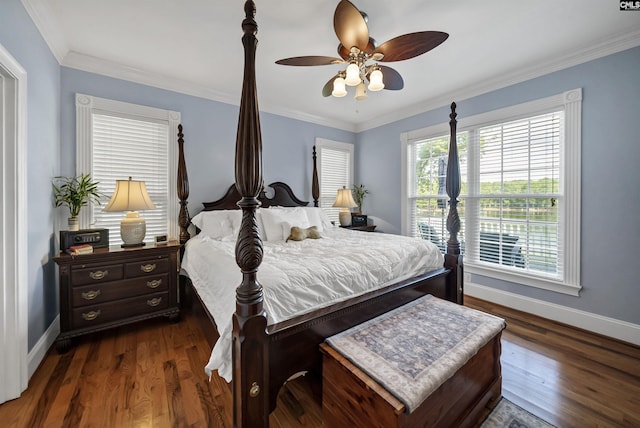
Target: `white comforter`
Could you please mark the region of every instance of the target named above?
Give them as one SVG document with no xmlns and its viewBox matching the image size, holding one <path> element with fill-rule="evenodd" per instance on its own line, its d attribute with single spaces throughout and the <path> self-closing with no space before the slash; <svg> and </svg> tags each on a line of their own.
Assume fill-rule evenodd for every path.
<svg viewBox="0 0 640 428">
<path fill-rule="evenodd" d="M 273 324 L 303 313 L 347 299 L 386 285 L 443 267 L 443 257 L 438 248 L 429 241 L 390 234 L 360 232 L 336 228 L 324 230 L 320 239 L 308 239 L 298 242 L 293 241 L 263 242 L 264 256 L 258 272 L 258 280 L 264 288 L 264 307 L 268 317 L 268 324 Z M 218 241 L 201 234 L 187 242 L 182 268 L 189 277 L 216 322 L 220 335 L 205 369 L 209 375 L 214 370 L 218 370 L 218 374 L 230 382 L 232 374 L 231 349 L 232 314 L 235 310 L 235 289 L 240 285 L 242 276 L 235 260 L 235 242 Z"/>
</svg>

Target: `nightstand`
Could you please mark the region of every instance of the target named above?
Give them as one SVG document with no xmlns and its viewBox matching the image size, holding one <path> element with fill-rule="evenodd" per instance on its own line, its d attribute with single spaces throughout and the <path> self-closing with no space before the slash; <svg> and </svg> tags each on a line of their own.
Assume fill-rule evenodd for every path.
<svg viewBox="0 0 640 428">
<path fill-rule="evenodd" d="M 352 230 L 356 230 L 370 232 L 374 232 L 376 227 L 376 225 L 366 225 L 364 226 L 340 226 L 340 227 Z"/>
<path fill-rule="evenodd" d="M 159 316 L 166 316 L 175 321 L 179 316 L 177 290 L 179 242 L 170 242 L 162 245 L 148 244 L 142 247 L 128 248 L 115 247 L 96 249 L 90 254 L 72 256 L 62 252 L 53 259 L 59 265 L 60 301 L 60 334 L 55 344 L 59 352 L 65 352 L 71 344 L 71 338 Z"/>
</svg>

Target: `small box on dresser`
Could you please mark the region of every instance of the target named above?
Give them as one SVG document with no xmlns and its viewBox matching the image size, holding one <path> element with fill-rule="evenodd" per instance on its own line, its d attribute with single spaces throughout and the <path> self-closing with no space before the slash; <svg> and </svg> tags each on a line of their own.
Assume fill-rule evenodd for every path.
<svg viewBox="0 0 640 428">
<path fill-rule="evenodd" d="M 62 252 L 54 258 L 59 267 L 60 321 L 60 334 L 55 345 L 60 353 L 66 351 L 71 344 L 71 338 L 159 316 L 167 316 L 173 320 L 178 320 L 179 310 L 177 293 L 178 257 L 180 246 L 176 241 L 161 245 L 148 245 L 143 247 L 125 248 L 115 247 L 96 249 L 93 253 L 73 256 Z"/>
</svg>

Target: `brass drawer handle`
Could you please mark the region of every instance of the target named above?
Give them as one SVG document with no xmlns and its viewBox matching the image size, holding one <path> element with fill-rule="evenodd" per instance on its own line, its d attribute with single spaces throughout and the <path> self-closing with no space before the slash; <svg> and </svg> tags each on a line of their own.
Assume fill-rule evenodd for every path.
<svg viewBox="0 0 640 428">
<path fill-rule="evenodd" d="M 92 300 L 99 296 L 101 294 L 101 290 L 94 290 L 96 291 L 91 290 L 93 291 L 83 292 L 81 295 L 83 299 L 88 300 Z"/>
<path fill-rule="evenodd" d="M 94 320 L 101 314 L 101 310 L 96 310 L 98 311 L 92 311 L 88 313 L 82 313 L 82 318 L 85 320 L 90 321 Z"/>
<path fill-rule="evenodd" d="M 150 288 L 154 289 L 161 285 L 162 281 L 161 278 L 160 280 L 156 280 L 148 281 L 146 285 Z"/>
<path fill-rule="evenodd" d="M 97 280 L 99 280 L 105 278 L 108 274 L 108 270 L 103 270 L 105 271 L 93 271 L 89 273 L 89 275 L 92 279 Z"/>
<path fill-rule="evenodd" d="M 155 263 L 151 264 L 141 265 L 140 268 L 143 272 L 147 273 L 151 272 L 156 269 L 156 264 Z"/>
<path fill-rule="evenodd" d="M 154 298 L 150 300 L 147 300 L 147 305 L 153 307 L 154 307 L 158 306 L 161 302 L 162 301 L 162 297 L 157 297 L 159 298 Z"/>
</svg>

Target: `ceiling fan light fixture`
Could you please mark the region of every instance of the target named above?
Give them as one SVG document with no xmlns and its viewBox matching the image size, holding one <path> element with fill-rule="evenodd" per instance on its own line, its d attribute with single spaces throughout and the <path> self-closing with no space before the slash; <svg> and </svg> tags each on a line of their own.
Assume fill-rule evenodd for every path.
<svg viewBox="0 0 640 428">
<path fill-rule="evenodd" d="M 369 91 L 379 91 L 383 89 L 384 89 L 383 75 L 380 69 L 376 69 L 371 72 L 369 79 L 370 79 L 370 81 L 368 87 Z"/>
<path fill-rule="evenodd" d="M 361 83 L 357 85 L 356 89 L 355 100 L 359 101 L 366 100 L 367 98 L 366 86 L 362 81 Z"/>
<path fill-rule="evenodd" d="M 337 97 L 342 97 L 346 96 L 347 93 L 345 83 L 345 79 L 341 77 L 337 77 L 333 82 L 333 87 L 332 96 Z"/>
<path fill-rule="evenodd" d="M 346 85 L 353 86 L 359 85 L 362 81 L 360 77 L 360 70 L 359 66 L 355 63 L 350 63 L 346 70 L 346 76 L 345 81 Z"/>
</svg>

